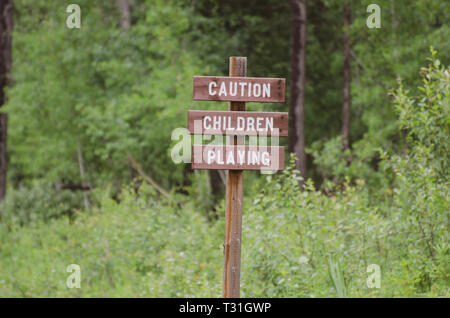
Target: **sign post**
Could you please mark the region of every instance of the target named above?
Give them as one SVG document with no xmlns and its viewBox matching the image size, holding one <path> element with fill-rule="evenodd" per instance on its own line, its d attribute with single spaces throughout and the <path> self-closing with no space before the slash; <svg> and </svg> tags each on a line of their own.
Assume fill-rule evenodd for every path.
<svg viewBox="0 0 450 318">
<path fill-rule="evenodd" d="M 243 170 L 282 170 L 284 166 L 284 147 L 267 146 L 261 147 L 249 145 L 245 145 L 245 136 L 288 136 L 288 113 L 260 112 L 245 112 L 245 102 L 284 102 L 285 96 L 285 79 L 279 78 L 246 78 L 247 62 L 247 57 L 230 57 L 229 64 L 229 77 L 207 76 L 194 76 L 193 95 L 193 100 L 205 100 L 228 101 L 228 112 L 218 111 L 188 111 L 188 128 L 191 134 L 218 135 L 227 135 L 227 145 L 193 145 L 192 150 L 192 169 L 218 169 L 227 170 L 226 179 L 226 216 L 224 249 L 223 298 L 238 298 L 240 293 L 241 242 L 242 232 L 243 178 Z"/>
<path fill-rule="evenodd" d="M 225 231 L 224 254 L 223 287 L 223 298 L 239 298 L 240 292 L 240 277 L 241 255 L 242 219 L 243 187 L 243 175 L 242 170 L 228 170 L 226 181 L 226 220 Z M 246 77 L 247 61 L 246 57 L 230 57 L 229 66 L 229 77 Z M 245 111 L 245 102 L 237 102 L 229 101 L 228 111 Z M 237 136 L 229 137 L 228 143 L 233 145 L 244 144 L 244 137 L 239 138 L 239 142 Z"/>
</svg>

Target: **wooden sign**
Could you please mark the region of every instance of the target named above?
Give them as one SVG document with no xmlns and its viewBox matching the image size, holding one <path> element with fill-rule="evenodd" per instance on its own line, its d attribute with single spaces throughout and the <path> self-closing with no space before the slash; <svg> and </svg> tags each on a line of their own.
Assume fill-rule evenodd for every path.
<svg viewBox="0 0 450 318">
<path fill-rule="evenodd" d="M 193 76 L 193 100 L 233 101 L 252 102 L 285 102 L 285 79 L 281 78 L 263 78 L 241 77 L 198 76 Z"/>
<path fill-rule="evenodd" d="M 285 79 L 279 78 L 254 78 L 246 77 L 247 65 L 247 57 L 230 57 L 229 64 L 229 77 L 211 76 L 193 76 L 193 100 L 229 101 L 228 112 L 218 111 L 188 111 L 188 130 L 195 135 L 228 135 L 227 145 L 192 145 L 192 169 L 204 169 L 227 170 L 226 187 L 225 239 L 224 244 L 223 298 L 238 298 L 240 294 L 241 243 L 242 235 L 243 170 L 275 171 L 284 169 L 284 147 L 274 146 L 261 146 L 245 145 L 245 138 L 236 136 L 288 136 L 288 113 L 258 112 L 245 112 L 245 102 L 285 102 Z"/>
<path fill-rule="evenodd" d="M 284 147 L 280 146 L 255 146 L 233 145 L 193 145 L 192 150 L 192 169 L 204 169 L 227 170 L 265 170 L 272 171 L 284 169 Z"/>
<path fill-rule="evenodd" d="M 257 112 L 235 111 L 210 111 L 188 110 L 188 129 L 191 134 L 216 135 L 240 135 L 253 136 L 257 135 L 262 136 L 288 136 L 288 112 Z"/>
</svg>

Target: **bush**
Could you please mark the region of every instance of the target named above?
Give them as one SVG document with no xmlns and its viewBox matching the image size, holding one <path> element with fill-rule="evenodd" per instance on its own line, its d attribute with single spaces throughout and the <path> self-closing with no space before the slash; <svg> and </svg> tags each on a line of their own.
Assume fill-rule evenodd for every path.
<svg viewBox="0 0 450 318">
<path fill-rule="evenodd" d="M 71 223 L 66 216 L 46 222 L 38 221 L 21 228 L 14 227 L 10 232 L 0 222 L 0 296 L 19 297 L 121 297 L 163 297 L 220 296 L 220 290 L 222 258 L 221 241 L 223 237 L 215 226 L 208 225 L 206 219 L 196 213 L 193 206 L 188 205 L 181 209 L 168 206 L 159 200 L 150 186 L 142 183 L 138 195 L 132 186 L 123 190 L 118 202 L 105 196 L 90 213 L 82 213 Z M 66 281 L 70 274 L 65 269 L 71 264 L 78 264 L 81 269 L 81 289 L 69 289 L 66 285 Z"/>
<path fill-rule="evenodd" d="M 448 238 L 450 231 L 450 205 L 448 199 L 450 195 L 450 182 L 449 178 L 450 164 L 449 156 L 450 152 L 450 111 L 449 100 L 450 68 L 445 68 L 436 57 L 436 52 L 432 49 L 431 64 L 426 68 L 422 68 L 420 74 L 424 85 L 420 88 L 421 96 L 411 97 L 401 83 L 394 94 L 396 108 L 400 116 L 401 129 L 407 130 L 407 152 L 402 155 L 395 155 L 386 159 L 387 166 L 394 172 L 396 183 L 393 208 L 399 212 L 403 226 L 400 230 L 404 233 L 404 241 L 408 246 L 407 253 L 412 261 L 410 265 L 416 267 L 418 272 L 414 279 L 418 287 L 423 291 L 429 290 L 433 284 L 438 283 L 448 286 L 450 281 L 448 275 L 450 260 L 450 249 Z"/>
<path fill-rule="evenodd" d="M 379 174 L 388 182 L 380 189 L 355 176 L 350 178 L 343 172 L 342 179 L 328 184 L 326 193 L 317 190 L 311 180 L 306 180 L 304 189 L 300 189 L 298 173 L 294 168 L 294 157 L 283 172 L 262 178 L 244 198 L 243 220 L 241 296 L 249 297 L 391 297 L 448 296 L 449 286 L 448 271 L 450 262 L 448 238 L 450 217 L 449 192 L 449 71 L 437 61 L 433 52 L 433 64 L 421 71 L 423 80 L 422 95 L 412 98 L 400 84 L 394 95 L 400 126 L 407 135 L 407 151 L 397 155 L 382 153 Z M 69 202 L 39 184 L 29 190 L 20 190 L 11 193 L 4 205 L 5 218 L 18 218 L 23 227 L 9 227 L 3 220 L 0 224 L 0 297 L 10 296 L 147 297 L 220 297 L 221 291 L 223 257 L 224 219 L 209 220 L 200 206 L 201 201 L 185 197 L 175 204 L 168 204 L 157 197 L 154 189 L 144 183 L 124 188 L 117 201 L 110 199 L 106 190 L 90 213 L 82 213 L 70 223 L 68 217 L 53 218 L 64 213 Z M 66 287 L 67 266 L 74 263 L 81 266 L 81 289 L 70 289 Z M 381 288 L 370 288 L 368 272 L 371 264 L 377 264 L 381 271 Z M 206 179 L 202 176 L 196 181 L 206 186 Z M 196 194 L 200 196 L 206 189 L 200 189 Z"/>
<path fill-rule="evenodd" d="M 75 209 L 81 209 L 83 202 L 82 192 L 75 192 L 67 190 L 57 190 L 54 184 L 44 181 L 36 181 L 30 186 L 22 186 L 16 189 L 12 188 L 8 189 L 7 196 L 0 206 L 0 219 L 2 223 L 10 224 L 25 225 L 39 220 L 46 221 L 63 216 L 73 217 Z"/>
</svg>

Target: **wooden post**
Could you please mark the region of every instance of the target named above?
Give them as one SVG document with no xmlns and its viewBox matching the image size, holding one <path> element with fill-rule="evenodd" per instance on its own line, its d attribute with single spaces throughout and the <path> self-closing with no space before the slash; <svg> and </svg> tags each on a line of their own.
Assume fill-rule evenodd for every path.
<svg viewBox="0 0 450 318">
<path fill-rule="evenodd" d="M 243 170 L 284 170 L 284 147 L 269 146 L 263 148 L 245 145 L 245 136 L 288 136 L 288 113 L 269 113 L 245 112 L 245 102 L 285 102 L 285 78 L 258 78 L 246 76 L 247 57 L 230 57 L 229 64 L 229 76 L 193 76 L 193 100 L 229 101 L 228 111 L 188 111 L 188 128 L 191 134 L 202 134 L 209 135 L 228 134 L 226 145 L 192 145 L 192 169 L 227 170 L 226 179 L 226 202 L 224 256 L 223 283 L 223 298 L 240 298 L 240 279 L 242 223 L 243 185 Z M 215 118 L 212 126 L 212 118 Z"/>
<path fill-rule="evenodd" d="M 224 255 L 223 288 L 223 298 L 238 298 L 240 294 L 240 277 L 241 255 L 242 219 L 243 183 L 243 174 L 242 170 L 228 170 L 227 174 L 226 189 L 226 223 L 225 232 Z M 230 57 L 229 64 L 229 77 L 246 77 L 247 60 L 246 57 Z M 245 111 L 245 102 L 229 102 L 229 111 Z M 238 144 L 238 136 L 229 137 L 229 143 L 236 145 Z M 240 137 L 239 143 L 244 144 L 244 137 Z"/>
</svg>

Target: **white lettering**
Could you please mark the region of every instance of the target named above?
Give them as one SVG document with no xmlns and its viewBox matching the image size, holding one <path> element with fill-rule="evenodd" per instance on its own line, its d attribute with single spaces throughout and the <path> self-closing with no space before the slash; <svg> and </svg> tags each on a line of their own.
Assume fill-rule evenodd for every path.
<svg viewBox="0 0 450 318">
<path fill-rule="evenodd" d="M 67 14 L 68 13 L 72 13 L 67 17 L 66 22 L 66 26 L 70 29 L 77 28 L 81 28 L 81 9 L 79 5 L 77 4 L 69 4 L 66 9 Z"/>
<path fill-rule="evenodd" d="M 234 158 L 234 154 L 233 151 L 229 151 L 227 158 L 227 159 L 226 163 L 229 164 L 235 164 Z"/>
<path fill-rule="evenodd" d="M 260 164 L 260 152 L 258 151 L 253 151 L 252 154 L 252 164 Z"/>
<path fill-rule="evenodd" d="M 270 84 L 271 83 L 266 83 L 268 84 L 263 84 L 263 97 L 269 97 L 271 96 L 270 87 L 271 89 Z"/>
<path fill-rule="evenodd" d="M 244 162 L 245 151 L 238 151 L 238 155 L 239 163 L 240 164 L 242 165 Z"/>
<path fill-rule="evenodd" d="M 217 163 L 223 165 L 224 163 L 223 159 L 221 155 L 221 150 L 217 150 Z"/>
<path fill-rule="evenodd" d="M 265 130 L 261 128 L 262 123 L 263 119 L 262 117 L 257 117 L 256 122 L 257 123 L 256 126 L 256 130 L 260 132 L 264 131 Z"/>
<path fill-rule="evenodd" d="M 273 117 L 266 117 L 266 131 L 269 131 L 269 127 L 271 132 L 272 130 L 273 132 Z"/>
<path fill-rule="evenodd" d="M 244 96 L 244 87 L 248 85 L 247 84 L 246 82 L 240 82 L 239 84 L 241 88 L 241 96 Z"/>
<path fill-rule="evenodd" d="M 224 81 L 223 83 L 222 81 L 219 92 L 219 96 L 227 96 L 226 90 L 226 86 Z"/>
<path fill-rule="evenodd" d="M 171 157 L 174 163 L 178 164 L 182 162 L 187 163 L 191 161 L 191 136 L 189 132 L 186 128 L 177 128 L 171 132 L 171 140 L 179 140 L 173 147 L 171 151 Z"/>
<path fill-rule="evenodd" d="M 261 160 L 263 165 L 268 166 L 270 165 L 270 156 L 268 152 L 263 152 L 261 156 Z"/>
<path fill-rule="evenodd" d="M 229 92 L 230 96 L 236 96 L 237 94 L 237 84 L 236 82 L 232 83 L 234 82 L 230 82 L 230 90 Z M 234 87 L 234 92 L 233 89 L 233 85 Z"/>
<path fill-rule="evenodd" d="M 253 130 L 251 131 L 254 131 L 255 130 L 254 125 L 254 120 L 255 122 L 254 118 L 250 117 L 248 117 L 247 120 L 247 131 Z"/>
<path fill-rule="evenodd" d="M 379 5 L 375 4 L 370 4 L 367 8 L 367 10 L 365 11 L 372 13 L 367 19 L 366 22 L 367 27 L 371 29 L 374 28 L 381 28 L 381 10 Z"/>
<path fill-rule="evenodd" d="M 215 82 L 210 82 L 209 84 L 208 91 L 210 96 L 213 96 L 217 94 L 217 93 L 215 90 L 213 93 L 212 87 L 214 84 L 214 87 L 217 87 L 217 83 Z"/>
<path fill-rule="evenodd" d="M 214 116 L 213 119 L 213 129 L 216 130 L 220 130 L 220 117 L 216 116 Z"/>
<path fill-rule="evenodd" d="M 237 117 L 237 126 L 236 130 L 243 131 L 245 126 L 245 119 L 242 117 Z"/>
<path fill-rule="evenodd" d="M 261 85 L 257 83 L 256 82 L 253 86 L 253 96 L 256 97 L 260 97 L 261 93 Z"/>
<path fill-rule="evenodd" d="M 210 164 L 214 161 L 215 155 L 215 154 L 214 150 L 208 150 L 208 154 L 207 159 L 208 164 Z"/>
<path fill-rule="evenodd" d="M 203 119 L 203 126 L 205 130 L 211 129 L 211 124 L 208 124 L 207 126 L 206 122 L 208 119 L 210 123 L 211 121 L 211 117 L 209 116 L 205 116 Z"/>
<path fill-rule="evenodd" d="M 69 288 L 80 288 L 81 274 L 80 266 L 76 264 L 71 264 L 66 268 L 66 272 L 68 272 L 73 273 L 67 278 L 66 282 L 66 286 Z"/>
</svg>

